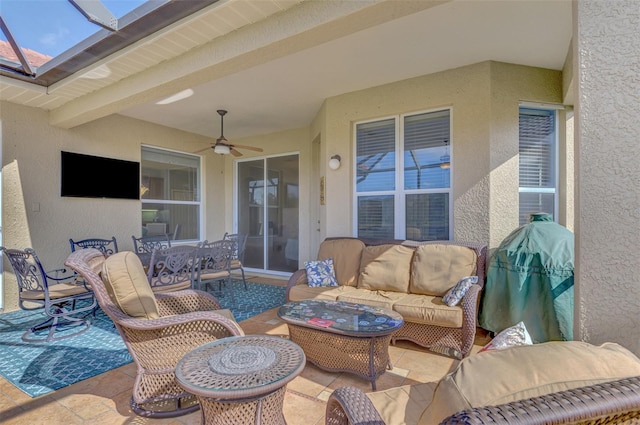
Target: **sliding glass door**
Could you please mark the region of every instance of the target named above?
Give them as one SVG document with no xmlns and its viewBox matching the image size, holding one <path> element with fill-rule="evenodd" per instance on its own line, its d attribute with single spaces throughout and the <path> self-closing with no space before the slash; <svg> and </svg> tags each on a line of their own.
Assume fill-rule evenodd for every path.
<svg viewBox="0 0 640 425">
<path fill-rule="evenodd" d="M 262 270 L 280 272 L 292 272 L 298 269 L 298 220 L 299 214 L 298 205 L 299 193 L 298 178 L 299 174 L 297 154 L 242 161 L 237 163 L 237 179 L 236 213 L 237 233 L 248 234 L 244 262 L 244 267 Z"/>
</svg>

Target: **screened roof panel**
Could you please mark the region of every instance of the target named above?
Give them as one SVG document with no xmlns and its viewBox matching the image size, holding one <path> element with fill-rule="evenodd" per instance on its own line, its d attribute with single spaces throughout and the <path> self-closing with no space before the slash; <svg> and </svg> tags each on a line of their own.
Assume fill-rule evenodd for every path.
<svg viewBox="0 0 640 425">
<path fill-rule="evenodd" d="M 3 0 L 0 4 L 1 29 L 0 34 L 0 74 L 42 85 L 48 86 L 85 67 L 219 0 L 192 0 L 188 2 L 176 0 Z M 21 51 L 16 51 L 13 44 L 18 45 Z"/>
</svg>

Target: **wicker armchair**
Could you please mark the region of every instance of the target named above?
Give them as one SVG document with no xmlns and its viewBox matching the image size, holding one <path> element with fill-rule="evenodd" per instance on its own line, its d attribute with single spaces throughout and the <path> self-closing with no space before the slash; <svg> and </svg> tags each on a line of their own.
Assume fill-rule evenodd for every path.
<svg viewBox="0 0 640 425">
<path fill-rule="evenodd" d="M 201 291 L 187 290 L 155 295 L 160 318 L 154 319 L 142 319 L 132 317 L 124 313 L 118 305 L 113 302 L 99 274 L 106 257 L 98 250 L 89 248 L 73 252 L 64 263 L 84 277 L 91 286 L 101 308 L 114 322 L 137 366 L 137 374 L 131 399 L 131 407 L 138 415 L 150 417 L 172 417 L 192 412 L 199 408 L 194 396 L 184 391 L 175 381 L 175 365 L 186 353 L 199 346 L 224 337 L 245 334 L 226 309 L 222 311 L 218 301 L 211 295 Z"/>
<path fill-rule="evenodd" d="M 640 377 L 633 377 L 614 381 L 562 391 L 500 405 L 464 410 L 446 418 L 440 425 L 521 424 L 534 425 L 541 424 L 600 424 L 637 423 L 640 419 Z M 341 387 L 334 391 L 327 402 L 325 424 L 330 425 L 386 425 L 364 392 L 354 387 Z"/>
</svg>

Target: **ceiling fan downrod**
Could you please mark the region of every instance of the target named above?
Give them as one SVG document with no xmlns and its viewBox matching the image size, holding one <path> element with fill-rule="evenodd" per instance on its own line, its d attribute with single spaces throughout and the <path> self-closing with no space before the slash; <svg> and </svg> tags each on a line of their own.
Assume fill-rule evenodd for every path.
<svg viewBox="0 0 640 425">
<path fill-rule="evenodd" d="M 218 142 L 222 141 L 227 142 L 227 140 L 224 136 L 224 117 L 227 113 L 228 111 L 220 109 L 221 110 L 217 110 L 217 113 L 220 115 L 221 119 L 221 134 L 219 138 L 217 140 Z"/>
</svg>

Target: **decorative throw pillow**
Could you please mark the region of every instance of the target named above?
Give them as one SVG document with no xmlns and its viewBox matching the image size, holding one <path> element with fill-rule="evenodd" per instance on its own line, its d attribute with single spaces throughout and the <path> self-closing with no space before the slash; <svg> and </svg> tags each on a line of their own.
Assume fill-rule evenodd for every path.
<svg viewBox="0 0 640 425">
<path fill-rule="evenodd" d="M 470 287 L 478 282 L 478 276 L 468 276 L 461 279 L 444 295 L 443 300 L 444 303 L 449 306 L 454 306 L 458 304 L 462 299 Z"/>
<path fill-rule="evenodd" d="M 319 261 L 311 261 L 305 262 L 305 266 L 307 277 L 309 287 L 319 287 L 338 286 L 335 274 L 333 262 L 333 258 L 329 258 Z"/>
<path fill-rule="evenodd" d="M 517 324 L 502 331 L 497 335 L 486 345 L 478 351 L 480 352 L 492 350 L 499 350 L 515 346 L 526 345 L 532 345 L 533 343 L 524 323 L 522 321 Z"/>
</svg>

